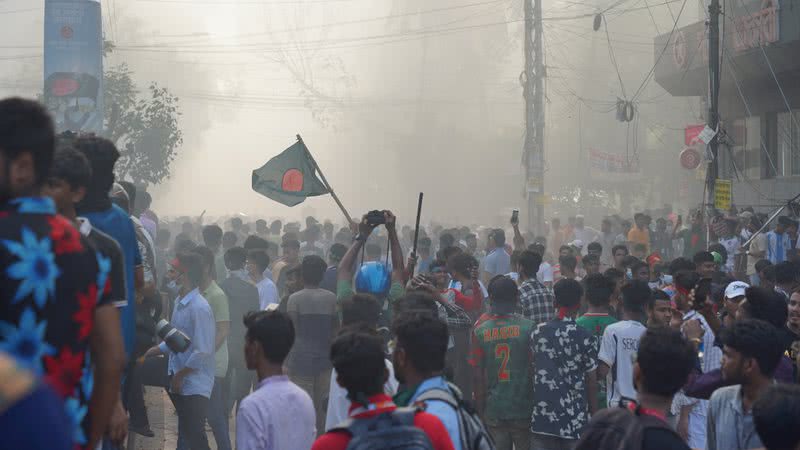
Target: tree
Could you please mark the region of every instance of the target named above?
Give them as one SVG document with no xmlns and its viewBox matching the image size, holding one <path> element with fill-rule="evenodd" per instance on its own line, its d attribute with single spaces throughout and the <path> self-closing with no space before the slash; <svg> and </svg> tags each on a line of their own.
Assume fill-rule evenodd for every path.
<svg viewBox="0 0 800 450">
<path fill-rule="evenodd" d="M 129 179 L 136 184 L 146 186 L 150 184 L 158 184 L 169 177 L 171 165 L 183 140 L 178 120 L 181 115 L 178 104 L 178 98 L 167 89 L 152 81 L 144 93 L 138 91 L 133 80 L 133 74 L 127 64 L 123 63 L 104 70 L 104 95 L 106 126 L 106 136 L 115 143 L 121 154 L 116 166 L 118 179 Z"/>
</svg>

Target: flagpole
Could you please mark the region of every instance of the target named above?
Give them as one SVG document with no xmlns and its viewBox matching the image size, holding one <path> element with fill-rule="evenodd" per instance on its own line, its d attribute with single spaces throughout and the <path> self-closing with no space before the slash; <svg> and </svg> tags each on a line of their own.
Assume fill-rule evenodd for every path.
<svg viewBox="0 0 800 450">
<path fill-rule="evenodd" d="M 303 143 L 303 148 L 308 157 L 313 165 L 315 170 L 319 173 L 321 180 L 344 215 L 348 221 L 349 224 L 353 224 L 354 222 L 350 215 L 328 182 L 324 174 L 311 153 L 307 148 L 303 141 L 302 137 L 298 133 L 296 136 L 299 142 Z"/>
</svg>

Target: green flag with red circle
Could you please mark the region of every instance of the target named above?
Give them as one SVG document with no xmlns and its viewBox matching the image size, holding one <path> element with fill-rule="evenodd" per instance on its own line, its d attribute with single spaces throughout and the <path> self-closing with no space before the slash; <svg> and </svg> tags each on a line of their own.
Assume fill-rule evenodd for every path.
<svg viewBox="0 0 800 450">
<path fill-rule="evenodd" d="M 252 189 L 262 195 L 290 207 L 300 204 L 308 197 L 328 194 L 329 190 L 316 174 L 315 166 L 302 139 L 297 142 L 278 155 L 269 160 L 264 166 L 252 172 Z"/>
</svg>

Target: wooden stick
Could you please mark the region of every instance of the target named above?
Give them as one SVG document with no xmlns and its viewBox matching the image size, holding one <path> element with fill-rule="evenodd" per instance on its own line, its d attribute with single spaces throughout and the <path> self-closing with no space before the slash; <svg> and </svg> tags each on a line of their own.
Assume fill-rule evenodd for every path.
<svg viewBox="0 0 800 450">
<path fill-rule="evenodd" d="M 416 256 L 419 233 L 423 199 L 423 194 L 421 191 L 419 194 L 417 214 L 416 217 L 415 231 L 414 235 L 412 255 Z"/>
<path fill-rule="evenodd" d="M 353 220 L 328 182 L 316 161 L 313 156 L 304 143 L 303 140 L 299 134 L 296 134 L 297 140 L 303 144 L 303 148 L 313 165 L 315 170 L 319 173 L 321 180 L 344 215 L 347 220 L 349 224 L 354 224 Z"/>
</svg>

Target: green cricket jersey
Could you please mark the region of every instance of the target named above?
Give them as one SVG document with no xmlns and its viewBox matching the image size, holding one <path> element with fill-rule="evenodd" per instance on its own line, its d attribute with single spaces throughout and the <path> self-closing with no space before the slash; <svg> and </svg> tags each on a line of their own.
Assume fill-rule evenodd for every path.
<svg viewBox="0 0 800 450">
<path fill-rule="evenodd" d="M 486 420 L 529 420 L 532 412 L 532 383 L 529 376 L 531 371 L 530 338 L 534 325 L 532 321 L 516 315 L 487 315 L 489 316 L 472 331 L 472 349 L 471 362 L 474 366 L 485 370 L 487 381 Z"/>
<path fill-rule="evenodd" d="M 606 313 L 587 313 L 576 320 L 577 324 L 593 334 L 595 342 L 595 357 L 599 352 L 600 345 L 606 327 L 618 321 L 617 319 Z M 606 380 L 602 380 L 598 379 L 598 404 L 599 408 L 605 408 L 607 405 L 607 391 Z"/>
</svg>

